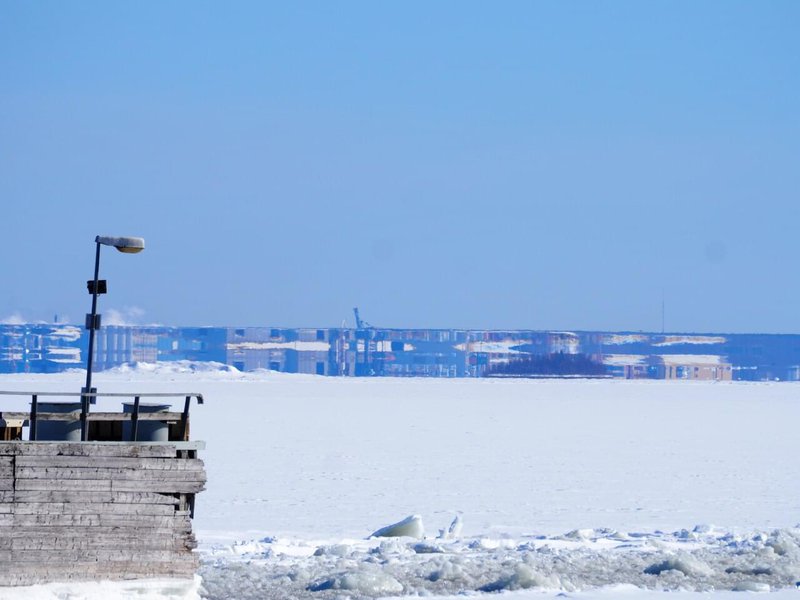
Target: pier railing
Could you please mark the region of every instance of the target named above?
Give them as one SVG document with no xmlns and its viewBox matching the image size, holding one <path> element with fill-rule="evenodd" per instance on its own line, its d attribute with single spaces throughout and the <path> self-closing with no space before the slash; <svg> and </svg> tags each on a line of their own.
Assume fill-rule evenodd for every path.
<svg viewBox="0 0 800 600">
<path fill-rule="evenodd" d="M 31 398 L 31 411 L 0 411 L 0 428 L 15 427 L 21 431 L 26 422 L 29 426 L 29 441 L 36 441 L 39 421 L 74 421 L 77 410 L 68 412 L 54 412 L 40 409 L 40 398 L 48 397 L 65 398 L 74 397 L 78 399 L 89 396 L 94 404 L 94 398 L 123 398 L 134 399 L 131 412 L 90 412 L 86 402 L 82 403 L 79 417 L 82 431 L 88 430 L 89 423 L 130 422 L 130 435 L 128 440 L 118 439 L 118 441 L 137 441 L 140 421 L 157 421 L 178 425 L 175 433 L 169 436 L 180 441 L 189 441 L 189 416 L 191 401 L 194 397 L 199 405 L 205 403 L 202 394 L 195 393 L 112 393 L 0 391 L 1 396 L 26 396 Z M 153 412 L 143 412 L 141 402 L 142 398 L 184 398 L 184 406 L 182 412 L 161 411 Z"/>
</svg>

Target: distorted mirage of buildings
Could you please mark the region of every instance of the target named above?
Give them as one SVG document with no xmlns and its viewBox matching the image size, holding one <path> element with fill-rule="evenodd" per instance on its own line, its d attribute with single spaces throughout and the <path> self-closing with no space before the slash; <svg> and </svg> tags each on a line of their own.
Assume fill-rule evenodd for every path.
<svg viewBox="0 0 800 600">
<path fill-rule="evenodd" d="M 242 371 L 265 370 L 333 376 L 480 377 L 503 371 L 501 366 L 536 357 L 580 355 L 601 366 L 601 376 L 621 378 L 800 381 L 800 334 L 690 334 L 674 333 L 434 329 L 337 328 L 108 326 L 98 331 L 94 364 L 97 371 L 133 363 L 152 363 L 184 360 L 222 363 Z M 0 325 L 0 373 L 49 373 L 85 367 L 88 333 L 78 326 L 59 324 Z"/>
</svg>

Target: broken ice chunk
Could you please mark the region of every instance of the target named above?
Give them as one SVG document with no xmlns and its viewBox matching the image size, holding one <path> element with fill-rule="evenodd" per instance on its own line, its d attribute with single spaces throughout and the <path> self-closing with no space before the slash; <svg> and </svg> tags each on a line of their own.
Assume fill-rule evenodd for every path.
<svg viewBox="0 0 800 600">
<path fill-rule="evenodd" d="M 424 529 L 421 515 L 412 515 L 400 521 L 384 527 L 372 533 L 370 537 L 410 537 L 420 539 L 424 538 Z"/>
</svg>

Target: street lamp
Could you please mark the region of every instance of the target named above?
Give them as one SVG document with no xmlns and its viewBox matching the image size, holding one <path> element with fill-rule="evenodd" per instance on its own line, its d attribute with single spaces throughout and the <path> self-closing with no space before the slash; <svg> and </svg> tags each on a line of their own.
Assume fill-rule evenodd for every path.
<svg viewBox="0 0 800 600">
<path fill-rule="evenodd" d="M 91 313 L 86 315 L 86 327 L 89 331 L 89 343 L 88 350 L 86 384 L 82 391 L 81 401 L 82 405 L 81 416 L 81 441 L 87 441 L 88 435 L 88 425 L 87 418 L 89 411 L 89 404 L 95 402 L 94 397 L 87 394 L 96 393 L 96 389 L 92 388 L 92 369 L 95 335 L 95 331 L 99 329 L 101 324 L 101 317 L 97 312 L 97 298 L 99 294 L 105 294 L 107 290 L 107 281 L 99 279 L 99 262 L 101 245 L 113 246 L 119 251 L 125 253 L 137 253 L 143 250 L 145 245 L 143 238 L 135 237 L 123 237 L 97 236 L 95 240 L 96 244 L 96 251 L 94 271 L 94 279 L 87 282 L 88 291 L 92 296 L 92 302 Z"/>
</svg>

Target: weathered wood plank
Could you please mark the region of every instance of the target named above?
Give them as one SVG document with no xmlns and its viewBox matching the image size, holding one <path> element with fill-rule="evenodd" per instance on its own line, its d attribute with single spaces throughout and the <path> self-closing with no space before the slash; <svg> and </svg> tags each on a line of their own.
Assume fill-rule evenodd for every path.
<svg viewBox="0 0 800 600">
<path fill-rule="evenodd" d="M 100 526 L 128 527 L 140 529 L 168 529 L 174 531 L 188 531 L 191 527 L 191 523 L 189 519 L 184 517 L 177 517 L 126 515 L 102 514 L 98 516 Z"/>
<path fill-rule="evenodd" d="M 165 516 L 174 516 L 176 512 L 174 506 L 159 504 L 155 505 L 143 504 L 120 504 L 88 502 L 89 503 L 19 503 L 14 506 L 14 514 L 62 514 L 66 515 L 73 514 L 123 514 Z"/>
<path fill-rule="evenodd" d="M 17 490 L 15 493 L 15 500 L 16 504 L 33 503 L 66 502 L 73 503 L 96 502 L 113 502 L 114 495 L 109 490 L 105 491 L 94 490 L 90 491 L 58 490 Z"/>
<path fill-rule="evenodd" d="M 154 492 L 144 491 L 137 491 L 133 492 L 125 491 L 114 491 L 112 494 L 112 503 L 135 504 L 164 504 L 176 506 L 180 503 L 180 499 L 172 495 Z"/>
<path fill-rule="evenodd" d="M 69 503 L 102 502 L 129 504 L 149 504 L 178 505 L 180 501 L 174 496 L 149 492 L 121 492 L 113 493 L 109 491 L 66 491 L 60 490 L 38 491 L 28 491 L 16 490 L 15 499 L 16 503 L 39 502 L 62 502 Z"/>
<path fill-rule="evenodd" d="M 49 467 L 17 467 L 16 472 L 17 481 L 32 479 L 85 480 L 123 480 L 140 481 L 140 480 L 169 482 L 174 481 L 205 481 L 205 471 L 197 470 L 186 471 L 182 470 L 171 471 L 163 470 L 143 470 L 112 468 Z"/>
<path fill-rule="evenodd" d="M 133 562 L 142 555 L 135 549 L 91 548 L 75 550 L 65 550 L 54 552 L 50 549 L 40 550 L 16 550 L 10 551 L 0 550 L 0 561 L 4 554 L 13 555 L 13 561 L 17 563 L 31 563 L 44 565 L 53 564 L 62 564 L 66 561 L 83 561 L 96 560 L 108 562 L 120 561 Z M 160 550 L 152 550 L 147 553 L 147 561 L 152 562 L 166 562 L 175 558 L 175 552 Z"/>
<path fill-rule="evenodd" d="M 0 531 L 0 538 L 7 537 L 28 537 L 55 536 L 67 538 L 75 538 L 119 536 L 127 532 L 120 530 L 120 526 L 100 526 L 88 528 L 83 528 L 68 526 L 43 525 L 13 526 L 13 522 Z M 138 533 L 142 535 L 147 534 L 181 536 L 192 535 L 191 533 L 182 529 L 168 528 L 152 529 Z"/>
<path fill-rule="evenodd" d="M 0 584 L 17 586 L 34 584 L 43 580 L 64 582 L 79 581 L 88 581 L 108 579 L 122 580 L 129 579 L 145 579 L 165 577 L 180 579 L 192 579 L 197 568 L 197 563 L 176 564 L 148 562 L 144 564 L 140 561 L 137 565 L 134 561 L 128 564 L 119 562 L 111 564 L 102 563 L 96 566 L 91 563 L 76 563 L 69 569 L 55 565 L 50 568 L 41 567 L 38 571 L 33 569 L 20 572 L 19 568 L 25 565 L 20 563 L 14 564 L 15 572 L 0 576 Z"/>
<path fill-rule="evenodd" d="M 192 579 L 199 563 L 195 555 L 188 555 L 188 557 L 170 561 L 149 561 L 143 560 L 126 562 L 120 561 L 110 563 L 91 561 L 74 561 L 68 565 L 34 565 L 22 563 L 13 563 L 13 569 L 6 572 L 0 572 L 0 585 L 7 586 L 29 585 L 46 581 L 88 581 L 102 579 L 130 579 L 153 578 L 164 576 L 176 578 Z"/>
<path fill-rule="evenodd" d="M 14 480 L 11 478 L 0 479 L 0 491 L 14 491 Z"/>
<path fill-rule="evenodd" d="M 43 551 L 32 550 L 30 555 L 18 560 L 11 561 L 12 568 L 24 572 L 35 572 L 37 568 L 47 570 L 61 570 L 67 572 L 76 572 L 79 576 L 82 570 L 90 574 L 107 573 L 113 573 L 118 569 L 122 572 L 139 572 L 161 567 L 168 567 L 171 561 L 177 566 L 186 566 L 199 563 L 196 554 L 188 552 L 183 554 L 169 553 L 151 558 L 140 556 L 125 557 L 121 555 L 114 560 L 108 559 L 99 563 L 96 557 L 89 557 L 81 556 L 79 552 L 75 552 L 75 558 L 59 562 L 55 561 L 37 564 L 31 563 L 34 553 L 43 553 Z M 59 553 L 50 551 L 49 553 L 57 557 Z M 16 555 L 16 551 L 0 551 L 1 552 L 12 552 Z M 119 564 L 129 561 L 129 565 Z"/>
<path fill-rule="evenodd" d="M 58 491 L 70 490 L 95 491 L 111 491 L 111 480 L 70 480 L 48 479 L 18 479 L 16 482 L 16 490 L 38 490 L 45 491 L 49 490 Z M 135 489 L 133 490 L 118 490 L 121 491 L 140 491 Z M 146 491 L 155 491 L 153 490 L 143 490 Z"/>
<path fill-rule="evenodd" d="M 125 514 L 24 514 L 16 513 L 12 515 L 0 515 L 0 519 L 11 517 L 12 527 L 43 526 L 68 527 L 85 527 L 90 528 L 95 526 L 112 527 L 127 527 L 135 529 L 163 529 L 175 531 L 182 531 L 191 525 L 188 519 L 181 517 Z M 93 535 L 93 532 L 86 532 L 87 535 Z"/>
<path fill-rule="evenodd" d="M 0 456 L 0 468 L 12 468 L 14 464 L 14 457 L 12 456 Z"/>
<path fill-rule="evenodd" d="M 44 526 L 69 527 L 88 527 L 100 525 L 100 515 L 75 515 L 53 514 L 37 514 L 33 515 L 25 514 L 13 514 L 13 527 Z"/>
<path fill-rule="evenodd" d="M 13 502 L 14 500 L 14 492 L 12 491 L 0 491 L 0 503 Z"/>
<path fill-rule="evenodd" d="M 169 493 L 198 493 L 205 488 L 205 483 L 198 481 L 111 481 L 111 490 L 114 492 L 155 492 L 168 494 Z M 40 481 L 42 480 L 19 480 L 17 488 L 19 490 L 19 483 L 23 482 L 27 483 Z"/>
<path fill-rule="evenodd" d="M 19 456 L 16 460 L 15 467 L 65 467 L 88 468 L 112 468 L 146 470 L 165 470 L 170 471 L 177 470 L 202 471 L 204 467 L 204 461 L 196 459 L 145 457 L 71 456 Z"/>
<path fill-rule="evenodd" d="M 177 448 L 170 444 L 162 444 L 109 443 L 73 442 L 0 442 L 0 455 L 27 456 L 62 456 L 111 457 L 131 457 L 174 458 L 177 454 Z"/>
<path fill-rule="evenodd" d="M 179 531 L 170 528 L 141 530 L 128 529 L 124 530 L 113 526 L 102 526 L 82 529 L 65 526 L 60 528 L 37 525 L 5 529 L 0 539 L 4 541 L 8 539 L 38 540 L 62 540 L 68 544 L 96 543 L 101 544 L 118 540 L 183 540 L 194 539 L 193 532 Z"/>
<path fill-rule="evenodd" d="M 139 415 L 139 421 L 161 421 L 176 422 L 182 419 L 182 413 L 178 412 L 161 412 L 157 413 L 147 412 L 141 412 Z M 90 412 L 87 418 L 91 421 L 131 421 L 131 413 L 111 412 Z M 73 421 L 80 417 L 80 410 L 66 413 L 61 412 L 57 413 L 37 412 L 37 421 Z M 27 412 L 22 412 L 16 411 L 12 412 L 6 411 L 2 411 L 2 419 L 6 421 L 11 420 L 29 420 L 31 415 Z"/>
<path fill-rule="evenodd" d="M 130 537 L 123 535 L 105 538 L 62 538 L 58 537 L 18 538 L 11 538 L 0 540 L 0 549 L 49 551 L 60 550 L 113 549 L 122 549 L 141 554 L 150 551 L 163 551 L 182 552 L 193 548 L 189 540 L 180 539 L 172 537 Z"/>
</svg>

